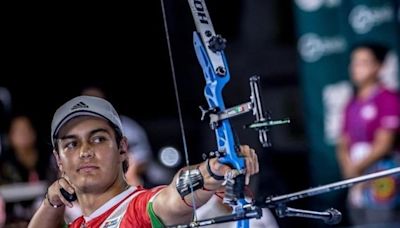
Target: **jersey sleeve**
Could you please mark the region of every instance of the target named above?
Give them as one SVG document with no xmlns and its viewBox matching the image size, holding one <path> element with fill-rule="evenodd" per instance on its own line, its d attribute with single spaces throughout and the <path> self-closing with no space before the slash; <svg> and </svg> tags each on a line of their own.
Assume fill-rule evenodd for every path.
<svg viewBox="0 0 400 228">
<path fill-rule="evenodd" d="M 135 224 L 142 224 L 143 227 L 158 227 L 156 226 L 152 226 L 152 221 L 156 218 L 158 219 L 154 213 L 152 209 L 152 205 L 150 202 L 154 197 L 157 193 L 159 193 L 162 189 L 166 187 L 167 186 L 161 186 L 145 190 L 132 200 L 128 208 L 128 211 L 130 219 L 135 220 Z"/>
<path fill-rule="evenodd" d="M 386 92 L 379 101 L 379 106 L 380 110 L 379 113 L 380 117 L 379 126 L 384 129 L 398 129 L 400 126 L 400 98 L 397 93 L 394 93 Z"/>
</svg>

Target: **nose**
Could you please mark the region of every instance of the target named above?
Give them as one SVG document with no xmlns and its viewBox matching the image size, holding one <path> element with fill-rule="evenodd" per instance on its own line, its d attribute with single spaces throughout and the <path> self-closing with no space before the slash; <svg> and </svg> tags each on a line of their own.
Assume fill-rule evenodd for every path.
<svg viewBox="0 0 400 228">
<path fill-rule="evenodd" d="M 83 159 L 85 158 L 89 158 L 93 157 L 94 153 L 93 151 L 93 147 L 88 143 L 84 143 L 81 148 L 80 152 L 79 157 Z"/>
</svg>

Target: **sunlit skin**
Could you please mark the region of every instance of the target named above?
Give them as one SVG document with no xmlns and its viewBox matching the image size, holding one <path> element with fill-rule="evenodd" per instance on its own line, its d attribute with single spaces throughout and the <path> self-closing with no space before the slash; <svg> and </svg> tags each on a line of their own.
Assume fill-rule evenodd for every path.
<svg viewBox="0 0 400 228">
<path fill-rule="evenodd" d="M 71 120 L 60 129 L 58 144 L 58 153 L 55 152 L 60 171 L 73 187 L 78 196 L 78 200 L 84 209 L 83 213 L 87 216 L 101 205 L 124 190 L 127 185 L 123 178 L 122 163 L 126 158 L 126 150 L 127 146 L 125 137 L 121 142 L 120 146 L 117 145 L 115 133 L 113 129 L 104 119 L 88 116 L 83 116 Z M 120 167 L 118 170 L 114 167 Z"/>
</svg>

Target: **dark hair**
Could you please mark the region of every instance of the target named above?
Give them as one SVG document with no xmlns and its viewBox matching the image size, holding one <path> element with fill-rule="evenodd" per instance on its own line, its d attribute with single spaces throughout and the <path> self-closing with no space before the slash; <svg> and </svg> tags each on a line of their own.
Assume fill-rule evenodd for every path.
<svg viewBox="0 0 400 228">
<path fill-rule="evenodd" d="M 122 139 L 123 139 L 123 134 L 119 128 L 115 125 L 109 121 L 109 124 L 114 127 L 113 128 L 116 136 L 116 140 L 118 147 L 120 147 Z M 124 175 L 128 170 L 129 166 L 129 162 L 126 158 L 122 163 L 122 167 Z M 127 153 L 127 151 L 124 152 Z"/>
<path fill-rule="evenodd" d="M 360 43 L 353 45 L 351 49 L 351 53 L 353 53 L 356 49 L 365 48 L 370 50 L 374 56 L 377 61 L 381 64 L 383 63 L 387 54 L 389 50 L 386 46 L 378 43 L 369 43 L 365 42 L 367 43 Z"/>
</svg>

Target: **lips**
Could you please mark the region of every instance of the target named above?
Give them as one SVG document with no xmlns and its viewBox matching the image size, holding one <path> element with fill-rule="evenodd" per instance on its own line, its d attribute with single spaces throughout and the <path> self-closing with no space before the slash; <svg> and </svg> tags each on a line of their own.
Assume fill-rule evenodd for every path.
<svg viewBox="0 0 400 228">
<path fill-rule="evenodd" d="M 79 172 L 87 172 L 99 169 L 99 167 L 95 165 L 91 164 L 86 164 L 79 166 L 80 167 L 76 170 Z"/>
</svg>

